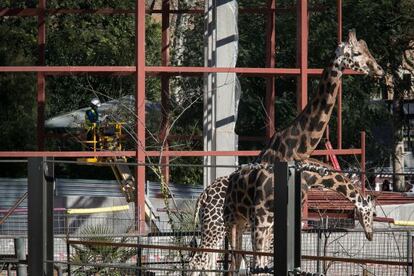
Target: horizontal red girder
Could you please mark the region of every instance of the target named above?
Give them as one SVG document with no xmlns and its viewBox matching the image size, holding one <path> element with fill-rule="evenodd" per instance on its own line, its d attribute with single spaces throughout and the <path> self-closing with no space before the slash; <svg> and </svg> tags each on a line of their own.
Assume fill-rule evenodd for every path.
<svg viewBox="0 0 414 276">
<path fill-rule="evenodd" d="M 135 9 L 116 9 L 110 8 L 88 9 L 64 8 L 51 8 L 45 10 L 46 15 L 71 14 L 84 14 L 107 15 L 115 15 L 119 14 L 128 15 L 135 15 Z M 0 8 L 0 16 L 38 16 L 41 12 L 42 9 L 36 8 Z M 276 11 L 280 13 L 283 12 L 294 12 L 296 7 L 288 7 L 272 9 L 258 7 L 260 8 L 240 8 L 238 12 L 244 14 L 242 13 L 253 14 L 263 14 Z M 202 8 L 193 8 L 191 9 L 181 9 L 183 10 L 170 9 L 167 13 L 174 14 L 204 14 L 205 10 Z M 327 9 L 321 5 L 315 5 L 315 7 L 308 9 L 311 11 L 319 11 Z M 149 14 L 158 14 L 162 13 L 162 9 L 158 9 L 148 10 L 147 8 L 146 13 Z"/>
<path fill-rule="evenodd" d="M 102 73 L 102 72 L 106 73 L 123 72 L 134 73 L 137 67 L 134 66 L 0 66 L 0 72 L 24 72 L 28 73 L 32 72 L 57 73 L 84 73 L 93 72 Z"/>
<path fill-rule="evenodd" d="M 97 152 L 77 151 L 0 151 L 0 158 L 9 158 L 40 157 L 90 157 L 94 156 L 101 157 L 124 156 L 129 157 L 133 157 L 136 155 L 136 151 L 101 151 Z M 184 157 L 211 156 L 257 156 L 261 151 L 245 151 L 166 151 L 162 152 L 162 156 L 180 156 Z M 345 155 L 361 154 L 361 149 L 336 149 L 332 150 L 315 150 L 311 155 L 326 155 L 330 154 Z M 161 152 L 157 151 L 146 151 L 146 156 L 153 157 L 157 157 L 161 155 Z"/>
<path fill-rule="evenodd" d="M 0 158 L 13 157 L 48 157 L 94 157 L 92 156 L 101 157 L 123 156 L 130 157 L 135 157 L 137 151 L 102 151 L 98 152 L 76 151 L 10 151 L 0 151 Z M 208 156 L 233 156 L 237 155 L 242 156 L 252 156 L 256 155 L 260 153 L 259 151 L 211 151 L 207 152 L 203 151 L 166 151 L 161 153 L 164 156 Z M 146 151 L 146 156 L 152 157 L 156 157 L 160 156 L 161 152 L 157 151 Z"/>
<path fill-rule="evenodd" d="M 331 150 L 317 150 L 313 151 L 311 155 L 316 156 L 326 156 L 330 154 L 343 155 L 359 155 L 363 152 L 362 151 L 361 149 L 335 149 Z"/>
<path fill-rule="evenodd" d="M 239 68 L 211 67 L 183 67 L 161 66 L 146 66 L 145 69 L 148 75 L 157 75 L 164 73 L 175 75 L 199 75 L 205 73 L 236 73 L 244 75 L 260 76 L 273 75 L 299 75 L 302 71 L 297 68 Z M 0 72 L 24 72 L 28 73 L 33 72 L 43 72 L 49 75 L 69 74 L 86 73 L 126 73 L 131 74 L 136 72 L 136 66 L 0 66 Z M 322 73 L 322 69 L 305 69 L 309 75 L 317 75 Z M 345 74 L 360 74 L 360 73 L 350 70 L 345 70 Z"/>
</svg>

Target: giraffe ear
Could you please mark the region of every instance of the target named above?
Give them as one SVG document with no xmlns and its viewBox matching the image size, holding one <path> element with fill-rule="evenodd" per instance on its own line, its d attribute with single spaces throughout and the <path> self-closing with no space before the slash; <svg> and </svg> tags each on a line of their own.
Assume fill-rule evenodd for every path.
<svg viewBox="0 0 414 276">
<path fill-rule="evenodd" d="M 356 33 L 355 29 L 351 29 L 350 31 L 349 29 L 348 38 L 348 43 L 355 46 L 356 44 L 357 46 L 358 41 L 357 43 Z"/>
</svg>

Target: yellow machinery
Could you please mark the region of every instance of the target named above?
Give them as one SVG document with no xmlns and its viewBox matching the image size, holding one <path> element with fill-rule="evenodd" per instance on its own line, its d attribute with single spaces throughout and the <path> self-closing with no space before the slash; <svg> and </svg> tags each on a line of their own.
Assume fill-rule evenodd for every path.
<svg viewBox="0 0 414 276">
<path fill-rule="evenodd" d="M 94 152 L 103 151 L 122 151 L 123 147 L 121 141 L 123 141 L 122 127 L 124 123 L 113 122 L 113 123 L 109 122 L 98 126 L 95 122 L 94 122 L 88 130 L 89 134 L 87 136 L 91 139 L 85 141 L 86 148 Z M 126 162 L 126 157 L 122 156 L 118 157 L 101 157 L 95 156 L 88 158 L 81 158 L 77 160 L 80 162 L 84 162 L 94 164 L 105 162 L 113 163 L 111 167 L 117 180 L 120 185 L 122 193 L 125 195 L 127 202 L 134 202 L 135 198 L 135 180 L 127 164 L 121 164 Z"/>
<path fill-rule="evenodd" d="M 122 131 L 123 125 L 126 123 L 112 122 L 99 125 L 95 123 L 89 128 L 84 128 L 90 132 L 90 140 L 84 141 L 85 149 L 95 152 L 104 151 L 120 151 L 124 150 L 123 141 L 125 140 Z M 129 168 L 128 164 L 125 164 L 127 160 L 125 156 L 109 157 L 101 157 L 96 156 L 88 158 L 79 158 L 78 161 L 84 163 L 88 163 L 96 165 L 100 163 L 110 163 L 111 168 L 120 187 L 121 192 L 123 193 L 127 202 L 135 202 L 136 194 L 136 188 L 135 179 Z M 145 212 L 147 221 L 156 222 L 158 218 L 154 211 L 149 199 L 145 198 Z M 98 208 L 100 210 L 93 210 L 95 213 L 102 210 Z M 126 208 L 124 205 L 120 208 Z"/>
<path fill-rule="evenodd" d="M 94 122 L 88 130 L 91 133 L 90 138 L 92 139 L 84 141 L 87 149 L 94 152 L 101 151 L 120 151 L 123 149 L 121 141 L 122 137 L 122 127 L 124 123 L 114 122 L 116 123 L 107 123 L 103 125 L 98 127 L 98 125 Z M 77 161 L 91 163 L 104 162 L 109 158 L 103 157 L 97 157 L 96 156 L 89 158 L 81 158 Z M 123 156 L 122 159 L 126 159 Z"/>
</svg>

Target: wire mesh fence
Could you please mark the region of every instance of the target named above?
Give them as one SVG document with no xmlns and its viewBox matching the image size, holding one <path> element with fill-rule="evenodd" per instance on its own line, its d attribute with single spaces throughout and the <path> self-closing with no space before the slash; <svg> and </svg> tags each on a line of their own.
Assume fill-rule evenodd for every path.
<svg viewBox="0 0 414 276">
<path fill-rule="evenodd" d="M 176 221 L 163 221 L 158 218 L 149 222 L 135 222 L 134 215 L 112 212 L 105 214 L 84 214 L 70 215 L 62 208 L 55 210 L 53 219 L 54 233 L 54 252 L 53 259 L 45 261 L 52 262 L 67 275 L 188 275 L 191 271 L 189 267 L 189 261 L 194 253 L 193 246 L 200 243 L 200 233 L 193 223 L 187 223 L 175 216 Z M 376 229 L 374 241 L 368 242 L 362 230 L 349 230 L 355 228 L 355 219 L 332 219 L 321 221 L 308 221 L 308 228 L 302 231 L 301 253 L 303 270 L 328 275 L 411 275 L 412 243 L 411 230 L 385 229 Z M 27 252 L 27 208 L 22 208 L 11 215 L 6 222 L 0 225 L 0 268 L 7 263 L 11 263 L 15 258 L 15 237 L 24 237 Z M 252 245 L 249 232 L 243 235 L 243 245 L 244 255 L 242 269 L 249 274 L 253 262 Z M 217 261 L 213 274 L 221 275 L 231 267 L 231 255 L 220 251 L 217 255 Z M 174 212 L 181 213 L 185 204 L 181 204 Z M 270 267 L 274 266 L 272 256 L 268 263 Z M 218 249 L 222 250 L 226 249 L 223 242 Z M 87 202 L 84 198 L 78 197 L 81 203 Z M 194 209 L 190 208 L 191 219 Z"/>
<path fill-rule="evenodd" d="M 311 229 L 302 233 L 302 268 L 307 271 L 313 271 L 327 275 L 412 275 L 407 273 L 411 270 L 409 265 L 412 245 L 411 236 L 411 232 L 406 230 L 377 230 L 373 241 L 367 241 L 363 231 L 346 231 L 335 229 Z M 350 259 L 344 261 L 342 258 Z M 314 257 L 321 257 L 320 259 Z"/>
<path fill-rule="evenodd" d="M 135 275 L 139 272 L 143 275 L 188 275 L 190 270 L 188 264 L 193 253 L 187 249 L 194 245 L 194 239 L 199 242 L 199 232 L 191 229 L 191 225 L 181 225 L 179 230 L 172 230 L 168 222 L 159 222 L 158 231 L 150 231 L 144 234 L 138 234 L 136 230 L 136 223 L 132 220 L 103 217 L 71 216 L 59 212 L 55 217 L 54 256 L 53 261 L 56 266 L 62 268 L 63 274 L 68 275 Z M 327 275 L 410 275 L 411 271 L 412 246 L 411 230 L 389 229 L 376 229 L 373 242 L 366 240 L 364 232 L 360 230 L 327 227 L 324 223 L 302 231 L 302 270 Z M 26 253 L 27 251 L 27 232 L 17 226 L 18 232 L 12 233 L 12 229 L 2 230 L 0 237 L 0 255 L 2 264 L 15 255 L 14 238 L 21 236 L 26 239 Z M 216 275 L 223 275 L 226 260 L 225 254 L 221 253 L 217 257 Z M 242 250 L 251 251 L 250 233 L 246 233 L 243 237 L 243 246 Z M 244 259 L 243 269 L 248 272 L 252 261 L 252 256 L 247 254 Z M 92 241 L 103 243 L 96 245 L 87 244 Z M 112 243 L 125 246 L 117 246 L 107 245 Z M 231 266 L 231 255 L 227 260 Z M 226 249 L 223 244 L 219 249 Z"/>
</svg>

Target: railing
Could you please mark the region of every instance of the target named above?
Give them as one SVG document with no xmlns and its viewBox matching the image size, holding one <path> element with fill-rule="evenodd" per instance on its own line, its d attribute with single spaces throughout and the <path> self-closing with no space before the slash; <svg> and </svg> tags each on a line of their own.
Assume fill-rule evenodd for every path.
<svg viewBox="0 0 414 276">
<path fill-rule="evenodd" d="M 128 274 L 143 270 L 149 275 L 186 275 L 189 271 L 188 263 L 191 253 L 200 249 L 190 247 L 193 237 L 198 237 L 198 231 L 191 230 L 191 226 L 182 225 L 182 231 L 176 232 L 170 229 L 168 222 L 163 222 L 158 225 L 162 232 L 150 232 L 144 235 L 138 235 L 134 232 L 126 233 L 121 233 L 121 227 L 129 228 L 135 224 L 133 220 L 102 217 L 93 217 L 88 219 L 84 216 L 74 217 L 61 213 L 55 215 L 54 259 L 50 260 L 66 274 L 70 270 L 73 276 L 91 272 Z M 362 230 L 332 228 L 327 229 L 321 227 L 302 231 L 302 269 L 327 275 L 411 275 L 412 267 L 412 231 L 405 229 L 376 229 L 373 242 L 367 241 Z M 1 233 L 0 238 L 0 255 L 4 263 L 15 258 L 14 239 L 16 235 Z M 224 244 L 220 249 L 216 250 L 219 254 L 216 272 L 224 273 Z M 246 263 L 242 268 L 249 269 L 251 258 L 254 253 L 250 246 L 246 246 L 242 248 Z M 250 235 L 246 232 L 243 244 L 250 245 Z M 89 262 L 82 261 L 82 254 L 91 258 Z M 101 257 L 109 252 L 113 255 L 113 259 Z M 114 225 L 118 225 L 118 232 L 114 232 Z M 97 241 L 99 244 L 90 244 Z"/>
</svg>

